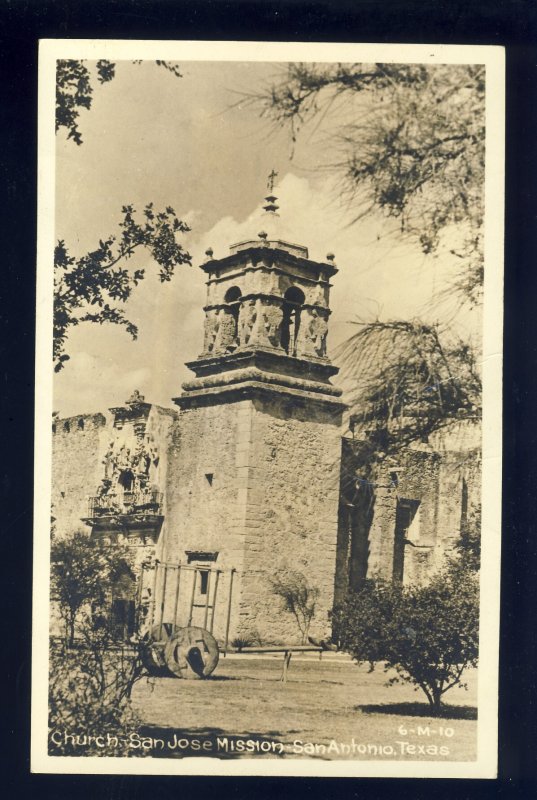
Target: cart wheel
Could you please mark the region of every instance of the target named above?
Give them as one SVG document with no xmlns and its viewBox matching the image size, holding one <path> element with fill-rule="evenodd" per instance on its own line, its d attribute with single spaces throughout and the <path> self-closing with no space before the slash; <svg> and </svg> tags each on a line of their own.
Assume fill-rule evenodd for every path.
<svg viewBox="0 0 537 800">
<path fill-rule="evenodd" d="M 167 642 L 164 653 L 165 662 L 169 670 L 178 677 L 188 679 L 201 679 L 210 675 L 217 666 L 219 658 L 219 651 L 217 643 L 212 634 L 203 628 L 195 627 L 189 627 L 178 630 Z"/>
<path fill-rule="evenodd" d="M 167 667 L 165 655 L 165 647 L 168 642 L 181 628 L 175 624 L 169 623 L 162 623 L 152 627 L 150 631 L 147 631 L 142 640 L 141 659 L 144 666 L 151 675 L 160 676 L 170 675 Z"/>
</svg>

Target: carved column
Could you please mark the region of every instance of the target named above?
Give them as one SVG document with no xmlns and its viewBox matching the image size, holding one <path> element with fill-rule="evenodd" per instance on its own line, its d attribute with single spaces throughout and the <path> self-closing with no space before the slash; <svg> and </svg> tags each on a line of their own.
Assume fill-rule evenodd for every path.
<svg viewBox="0 0 537 800">
<path fill-rule="evenodd" d="M 297 343 L 297 355 L 304 357 L 326 358 L 326 344 L 328 329 L 328 310 L 322 307 L 313 306 L 315 307 L 304 307 L 301 312 L 301 320 L 299 333 Z"/>
<path fill-rule="evenodd" d="M 253 346 L 257 339 L 256 332 L 258 317 L 258 300 L 255 298 L 248 298 L 241 303 L 239 318 L 239 347 Z"/>
<path fill-rule="evenodd" d="M 210 354 L 214 352 L 218 335 L 220 323 L 219 316 L 219 308 L 210 308 L 205 311 L 204 334 L 203 354 Z"/>
<path fill-rule="evenodd" d="M 265 298 L 260 302 L 259 309 L 257 331 L 257 341 L 260 346 L 274 348 L 272 349 L 282 350 L 281 343 L 281 331 L 282 317 L 281 300 L 278 298 L 269 299 Z"/>
</svg>

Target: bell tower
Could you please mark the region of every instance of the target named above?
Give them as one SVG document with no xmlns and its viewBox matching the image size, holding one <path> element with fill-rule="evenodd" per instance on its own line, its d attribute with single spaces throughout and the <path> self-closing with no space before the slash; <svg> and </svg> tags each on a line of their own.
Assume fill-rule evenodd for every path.
<svg viewBox="0 0 537 800">
<path fill-rule="evenodd" d="M 278 206 L 271 174 L 260 229 L 255 238 L 233 244 L 225 257 L 216 259 L 211 248 L 201 268 L 207 276 L 203 350 L 196 360 L 187 364 L 195 377 L 183 385 L 183 393 L 173 400 L 181 410 L 175 465 L 170 465 L 168 492 L 177 514 L 167 533 L 166 558 L 176 561 L 190 551 L 207 552 L 224 567 L 235 567 L 238 581 L 232 611 L 232 635 L 256 635 L 264 641 L 297 641 L 301 635 L 291 614 L 284 611 L 274 585 L 303 580 L 318 598 L 310 631 L 326 635 L 334 595 L 342 412 L 341 391 L 329 382 L 337 370 L 327 356 L 330 281 L 338 272 L 331 254 L 324 263 L 310 260 L 307 248 L 278 238 Z"/>
</svg>

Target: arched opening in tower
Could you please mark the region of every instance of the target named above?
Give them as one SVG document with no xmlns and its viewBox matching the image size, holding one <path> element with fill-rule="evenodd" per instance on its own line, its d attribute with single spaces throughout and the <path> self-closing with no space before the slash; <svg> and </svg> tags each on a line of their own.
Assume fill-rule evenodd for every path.
<svg viewBox="0 0 537 800">
<path fill-rule="evenodd" d="M 301 310 L 305 300 L 305 296 L 303 292 L 296 287 L 290 287 L 285 293 L 282 308 L 281 344 L 286 353 L 295 357 L 297 339 L 300 327 L 300 320 Z"/>
</svg>

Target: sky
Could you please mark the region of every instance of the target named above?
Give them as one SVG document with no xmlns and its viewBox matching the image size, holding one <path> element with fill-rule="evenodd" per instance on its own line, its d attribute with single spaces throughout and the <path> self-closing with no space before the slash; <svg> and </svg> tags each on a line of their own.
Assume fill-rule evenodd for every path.
<svg viewBox="0 0 537 800">
<path fill-rule="evenodd" d="M 480 316 L 451 303 L 438 302 L 438 294 L 454 280 L 459 264 L 446 247 L 439 256 L 424 256 L 416 244 L 402 239 L 393 224 L 376 212 L 352 225 L 353 212 L 338 194 L 338 183 L 326 165 L 331 162 L 330 132 L 350 109 L 336 107 L 322 121 L 303 128 L 294 147 L 288 130 L 274 127 L 247 98 L 269 84 L 286 68 L 273 63 L 238 63 L 182 62 L 180 78 L 150 62 L 118 62 L 114 80 L 102 86 L 96 83 L 91 110 L 80 113 L 79 126 L 84 141 L 79 147 L 60 130 L 56 138 L 56 238 L 64 240 L 71 254 L 81 256 L 117 230 L 123 204 L 131 204 L 139 210 L 152 201 L 156 209 L 170 205 L 192 228 L 180 240 L 193 257 L 193 266 L 179 267 L 170 283 L 161 284 L 147 254 L 137 254 L 129 264 L 147 267 L 146 279 L 135 289 L 124 310 L 141 331 L 136 342 L 119 326 L 84 323 L 71 331 L 66 348 L 71 360 L 55 378 L 54 408 L 62 416 L 93 412 L 123 403 L 137 387 L 149 402 L 170 406 L 191 374 L 184 364 L 200 355 L 203 337 L 204 273 L 198 268 L 208 247 L 213 247 L 215 259 L 226 255 L 231 244 L 258 235 L 268 173 L 276 169 L 275 191 L 280 207 L 280 237 L 308 247 L 311 258 L 322 260 L 332 251 L 339 270 L 333 281 L 328 352 L 354 332 L 356 320 L 419 319 L 449 327 L 464 338 L 480 336 Z"/>
</svg>

